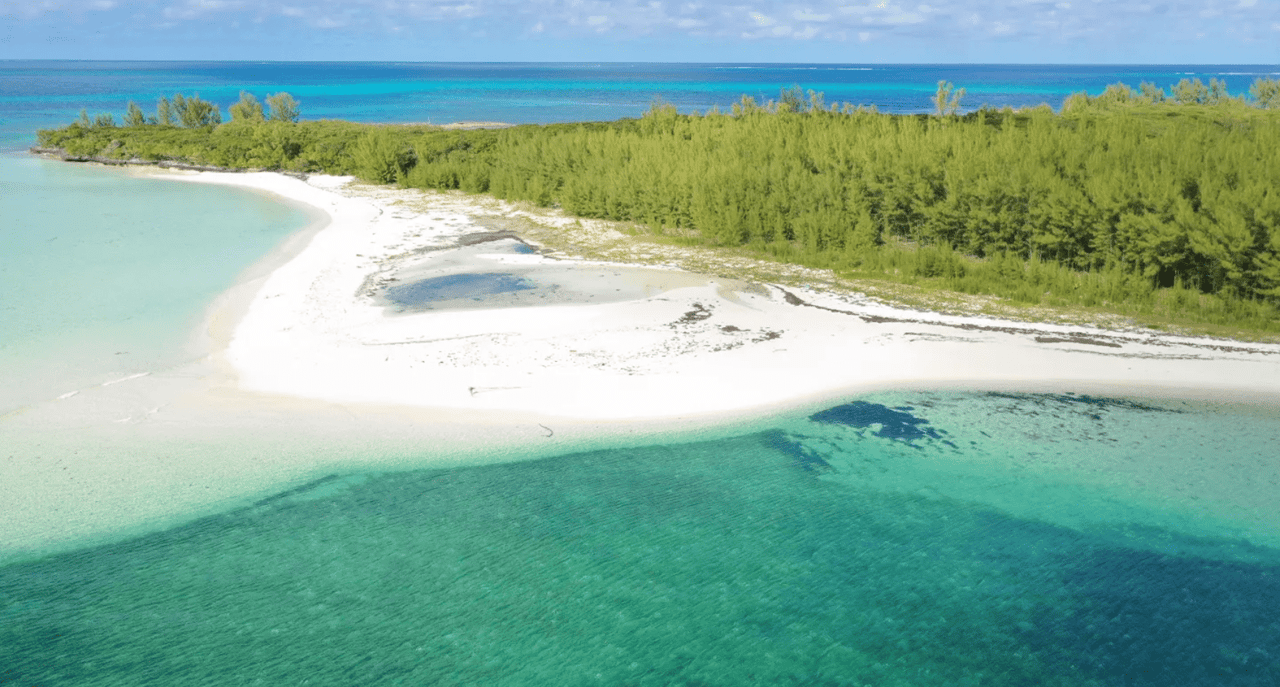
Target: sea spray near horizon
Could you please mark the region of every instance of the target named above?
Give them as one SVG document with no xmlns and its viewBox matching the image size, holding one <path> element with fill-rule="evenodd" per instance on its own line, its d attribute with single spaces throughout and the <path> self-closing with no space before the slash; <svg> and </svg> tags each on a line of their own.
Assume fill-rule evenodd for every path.
<svg viewBox="0 0 1280 687">
<path fill-rule="evenodd" d="M 1273 508 L 1249 522 L 1250 505 L 1266 493 L 1237 492 L 1242 478 L 1275 468 L 1275 411 L 1078 395 L 902 392 L 862 396 L 805 417 L 770 423 L 732 439 L 599 450 L 510 465 L 335 476 L 228 513 L 156 534 L 0 568 L 0 683 L 67 685 L 210 684 L 430 684 L 1235 685 L 1271 685 L 1280 675 L 1280 550 L 1248 542 L 1276 532 Z"/>
</svg>

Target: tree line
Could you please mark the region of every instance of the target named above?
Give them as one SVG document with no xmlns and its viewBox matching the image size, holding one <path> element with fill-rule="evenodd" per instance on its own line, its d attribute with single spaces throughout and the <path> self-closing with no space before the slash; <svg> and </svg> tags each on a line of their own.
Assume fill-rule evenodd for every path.
<svg viewBox="0 0 1280 687">
<path fill-rule="evenodd" d="M 178 93 L 171 99 L 167 97 L 158 98 L 154 115 L 148 116 L 136 102 L 129 101 L 122 122 L 124 127 L 137 127 L 150 125 L 173 126 L 195 129 L 215 126 L 222 123 L 222 113 L 217 105 L 202 99 L 198 95 L 188 96 Z M 265 105 L 249 92 L 242 91 L 238 102 L 228 107 L 233 122 L 258 123 L 269 121 L 296 123 L 300 118 L 299 103 L 288 93 L 269 94 L 266 98 Z M 91 118 L 86 110 L 82 109 L 75 125 L 88 129 L 117 127 L 112 113 L 100 113 Z"/>
<path fill-rule="evenodd" d="M 1128 314 L 1280 332 L 1280 81 L 1259 78 L 1247 98 L 1225 96 L 1225 86 L 1183 80 L 1166 92 L 1145 84 L 1136 90 L 1119 83 L 1097 96 L 1072 95 L 1058 113 L 1049 108 L 957 110 L 963 91 L 941 82 L 934 115 L 888 115 L 869 108 L 824 104 L 820 93 L 785 88 L 777 100 L 759 104 L 746 96 L 726 112 L 685 115 L 659 102 L 638 119 L 469 131 L 327 122 L 282 122 L 241 110 L 230 125 L 196 128 L 137 126 L 116 130 L 78 125 L 41 133 L 41 143 L 77 154 L 182 160 L 222 166 L 321 171 L 416 188 L 455 189 L 562 208 L 572 215 L 637 223 L 676 240 L 740 248 L 853 276 L 1005 296 L 1023 302 L 1099 307 Z"/>
</svg>

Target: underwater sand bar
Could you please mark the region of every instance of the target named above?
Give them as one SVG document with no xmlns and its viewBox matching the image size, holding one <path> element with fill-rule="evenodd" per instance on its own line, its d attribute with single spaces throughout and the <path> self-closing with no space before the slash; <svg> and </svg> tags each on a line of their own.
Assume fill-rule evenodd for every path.
<svg viewBox="0 0 1280 687">
<path fill-rule="evenodd" d="M 274 174 L 197 173 L 183 179 L 258 188 L 324 210 L 332 220 L 296 257 L 270 274 L 234 330 L 224 352 L 243 390 L 329 401 L 504 412 L 597 421 L 678 418 L 702 414 L 745 413 L 887 387 L 1100 389 L 1133 395 L 1175 393 L 1275 401 L 1280 395 L 1280 346 L 945 315 L 891 308 L 860 296 L 745 283 L 670 270 L 670 282 L 644 296 L 597 303 L 568 299 L 548 305 L 515 304 L 510 307 L 453 307 L 398 313 L 387 307 L 386 293 L 406 275 L 485 273 L 536 268 L 545 281 L 595 263 L 485 247 L 487 243 L 464 239 L 486 230 L 475 218 L 518 211 L 468 196 L 365 187 L 327 176 L 301 180 Z M 465 246 L 470 252 L 460 269 L 446 267 Z"/>
</svg>

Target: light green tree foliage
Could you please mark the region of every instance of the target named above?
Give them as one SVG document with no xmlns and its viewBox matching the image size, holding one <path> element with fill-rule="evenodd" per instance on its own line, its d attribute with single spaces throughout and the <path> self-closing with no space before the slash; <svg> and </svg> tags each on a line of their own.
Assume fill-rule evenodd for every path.
<svg viewBox="0 0 1280 687">
<path fill-rule="evenodd" d="M 1266 109 L 1280 109 L 1280 79 L 1265 77 L 1259 77 L 1250 88 L 1250 94 L 1256 106 Z"/>
<path fill-rule="evenodd" d="M 1198 78 L 1191 80 L 1183 78 L 1172 88 L 1173 100 L 1180 104 L 1204 104 L 1209 101 L 1210 89 Z"/>
<path fill-rule="evenodd" d="M 1096 98 L 1100 103 L 1114 105 L 1124 105 L 1132 103 L 1136 101 L 1139 95 L 1129 86 L 1122 83 L 1118 83 L 1107 86 L 1105 90 Z"/>
<path fill-rule="evenodd" d="M 93 125 L 96 129 L 98 127 L 105 128 L 112 128 L 116 126 L 114 116 L 110 113 L 100 113 L 94 117 Z"/>
<path fill-rule="evenodd" d="M 1166 100 L 1166 95 L 1165 91 L 1157 86 L 1153 83 L 1144 81 L 1140 83 L 1139 90 L 1141 97 L 1147 102 L 1151 104 L 1157 104 L 1162 103 Z"/>
<path fill-rule="evenodd" d="M 825 101 L 825 97 L 823 93 L 811 89 L 808 92 L 808 107 L 807 111 L 811 113 L 823 112 L 827 109 Z M 839 106 L 833 103 L 832 108 L 835 109 Z"/>
<path fill-rule="evenodd" d="M 147 124 L 147 119 L 140 107 L 134 101 L 129 101 L 126 113 L 124 117 L 124 126 L 131 127 L 142 126 Z"/>
<path fill-rule="evenodd" d="M 254 129 L 254 142 L 252 166 L 267 168 L 284 168 L 291 160 L 295 160 L 302 153 L 307 141 L 307 136 L 296 127 L 289 126 L 285 123 L 272 121 Z"/>
<path fill-rule="evenodd" d="M 167 97 L 161 97 L 157 103 L 157 112 L 155 120 L 157 124 L 167 126 L 174 126 L 177 122 L 177 117 L 172 105 Z"/>
<path fill-rule="evenodd" d="M 1208 87 L 1208 94 L 1205 101 L 1206 104 L 1217 104 L 1230 99 L 1230 97 L 1225 80 L 1220 80 L 1215 77 L 1210 79 Z"/>
<path fill-rule="evenodd" d="M 93 126 L 93 122 L 90 118 L 85 108 L 82 108 L 79 113 L 77 121 L 75 123 L 81 127 L 86 128 L 90 128 Z"/>
<path fill-rule="evenodd" d="M 40 144 L 95 155 L 119 139 L 119 154 L 146 159 L 177 159 L 229 166 L 317 170 L 424 188 L 459 189 L 560 207 L 574 215 L 634 222 L 714 245 L 739 246 L 783 259 L 898 281 L 927 280 L 961 292 L 994 293 L 1031 303 L 1130 304 L 1125 312 L 1180 312 L 1204 322 L 1245 322 L 1260 329 L 1279 330 L 1280 326 L 1280 113 L 1228 98 L 1216 105 L 1147 102 L 1151 95 L 1118 86 L 1059 115 L 1050 108 L 978 110 L 938 127 L 930 115 L 899 116 L 846 108 L 847 114 L 811 107 L 803 117 L 759 106 L 747 96 L 734 105 L 733 115 L 685 116 L 658 102 L 641 119 L 458 132 L 419 127 L 372 127 L 339 122 L 267 123 L 258 127 L 97 129 L 78 126 L 40 133 Z"/>
<path fill-rule="evenodd" d="M 803 112 L 806 108 L 807 104 L 804 93 L 800 86 L 797 84 L 789 88 L 781 90 L 776 112 Z"/>
<path fill-rule="evenodd" d="M 399 181 L 416 160 L 415 152 L 386 128 L 374 128 L 361 136 L 355 143 L 351 151 L 352 161 L 356 174 L 366 179 L 380 183 L 391 183 Z"/>
<path fill-rule="evenodd" d="M 270 120 L 278 122 L 297 122 L 299 118 L 299 103 L 287 91 L 276 94 L 269 94 L 266 99 Z"/>
<path fill-rule="evenodd" d="M 1079 112 L 1092 108 L 1107 108 L 1122 107 L 1142 103 L 1150 102 L 1149 98 L 1136 92 L 1129 85 L 1118 83 L 1107 86 L 1102 93 L 1095 97 L 1083 91 L 1072 94 L 1065 99 L 1062 108 L 1062 112 Z"/>
<path fill-rule="evenodd" d="M 262 104 L 251 94 L 245 91 L 241 91 L 239 101 L 228 108 L 233 122 L 244 123 L 260 123 L 264 121 L 264 112 Z"/>
<path fill-rule="evenodd" d="M 731 114 L 736 117 L 753 114 L 762 110 L 753 97 L 743 94 L 739 100 L 731 105 Z"/>
<path fill-rule="evenodd" d="M 940 80 L 933 100 L 935 107 L 935 113 L 938 117 L 957 114 L 961 99 L 966 95 L 964 87 L 956 90 L 951 82 Z"/>
<path fill-rule="evenodd" d="M 181 125 L 186 128 L 198 128 L 210 126 L 221 123 L 221 113 L 216 105 L 202 99 L 197 95 L 186 97 L 179 93 L 173 97 L 173 108 Z"/>
</svg>

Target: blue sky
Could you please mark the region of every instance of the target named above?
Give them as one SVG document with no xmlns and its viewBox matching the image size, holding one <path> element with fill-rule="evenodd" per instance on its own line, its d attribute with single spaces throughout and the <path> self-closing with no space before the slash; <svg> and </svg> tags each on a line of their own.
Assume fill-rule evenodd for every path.
<svg viewBox="0 0 1280 687">
<path fill-rule="evenodd" d="M 1280 64 L 1280 0 L 1042 0 L 623 0 L 163 0 L 132 2 L 121 0 L 0 0 L 0 58 L 267 60 L 815 62 L 871 63 L 880 62 L 1148 63 Z"/>
</svg>

